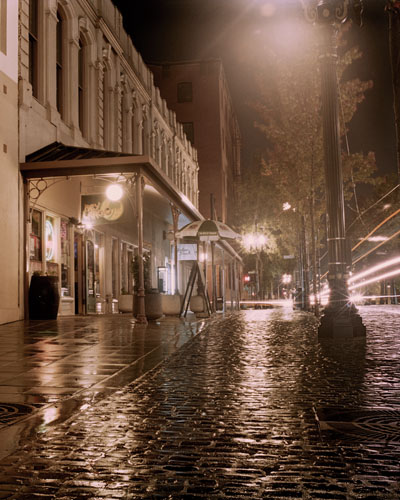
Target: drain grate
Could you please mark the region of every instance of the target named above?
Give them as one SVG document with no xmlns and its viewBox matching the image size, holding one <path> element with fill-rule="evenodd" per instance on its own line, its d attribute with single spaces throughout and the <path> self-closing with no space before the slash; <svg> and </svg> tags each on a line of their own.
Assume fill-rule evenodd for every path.
<svg viewBox="0 0 400 500">
<path fill-rule="evenodd" d="M 378 441 L 400 443 L 400 411 L 396 410 L 376 408 L 366 409 L 321 408 L 317 409 L 313 408 L 321 431 L 331 431 L 345 434 L 351 438 L 366 438 L 372 441 Z"/>
<path fill-rule="evenodd" d="M 11 423 L 18 419 L 30 414 L 36 408 L 30 405 L 17 403 L 0 403 L 0 425 L 3 425 Z"/>
</svg>

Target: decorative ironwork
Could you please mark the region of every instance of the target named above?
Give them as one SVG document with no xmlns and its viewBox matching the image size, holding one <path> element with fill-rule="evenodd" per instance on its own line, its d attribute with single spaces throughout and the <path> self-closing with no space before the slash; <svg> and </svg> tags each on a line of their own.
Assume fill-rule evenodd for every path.
<svg viewBox="0 0 400 500">
<path fill-rule="evenodd" d="M 389 442 L 400 443 L 400 412 L 397 410 L 374 408 L 364 409 L 323 408 L 314 410 L 321 431 L 333 432 L 346 435 L 346 439 L 360 439 L 364 438 L 370 441 Z"/>
<path fill-rule="evenodd" d="M 62 177 L 64 178 L 51 179 L 53 178 L 46 179 L 42 178 L 38 179 L 33 179 L 29 180 L 29 186 L 28 193 L 29 199 L 33 202 L 31 208 L 35 208 L 36 205 L 41 195 L 49 188 L 58 183 L 69 179 L 69 177 Z"/>
<path fill-rule="evenodd" d="M 363 9 L 363 0 L 301 0 L 306 19 L 312 23 L 327 24 L 340 24 L 345 22 L 350 18 L 358 24 L 361 25 L 361 17 Z"/>
<path fill-rule="evenodd" d="M 33 410 L 37 409 L 35 407 L 30 405 L 17 403 L 0 403 L 0 425 L 6 425 L 12 423 L 17 420 L 30 414 Z"/>
</svg>

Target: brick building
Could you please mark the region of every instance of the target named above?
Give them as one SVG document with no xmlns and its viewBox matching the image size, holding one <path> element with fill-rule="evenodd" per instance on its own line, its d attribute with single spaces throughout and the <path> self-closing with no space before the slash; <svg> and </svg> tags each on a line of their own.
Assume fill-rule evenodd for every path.
<svg viewBox="0 0 400 500">
<path fill-rule="evenodd" d="M 199 208 L 204 217 L 210 217 L 210 194 L 214 194 L 217 217 L 228 224 L 234 224 L 236 191 L 235 185 L 240 173 L 240 133 L 222 63 L 218 58 L 209 60 L 153 64 L 148 65 L 153 73 L 156 86 L 160 89 L 161 95 L 176 114 L 178 121 L 182 124 L 186 135 L 198 151 L 199 173 L 198 179 L 200 196 L 199 201 Z"/>
</svg>

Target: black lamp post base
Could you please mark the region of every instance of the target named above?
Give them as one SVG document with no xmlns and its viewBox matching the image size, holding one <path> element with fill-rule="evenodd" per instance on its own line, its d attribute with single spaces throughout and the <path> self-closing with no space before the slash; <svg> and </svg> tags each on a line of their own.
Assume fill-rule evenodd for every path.
<svg viewBox="0 0 400 500">
<path fill-rule="evenodd" d="M 343 338 L 366 337 L 366 329 L 359 314 L 354 309 L 340 314 L 340 311 L 325 311 L 318 329 L 318 338 L 321 339 L 330 338 L 334 339 Z"/>
</svg>

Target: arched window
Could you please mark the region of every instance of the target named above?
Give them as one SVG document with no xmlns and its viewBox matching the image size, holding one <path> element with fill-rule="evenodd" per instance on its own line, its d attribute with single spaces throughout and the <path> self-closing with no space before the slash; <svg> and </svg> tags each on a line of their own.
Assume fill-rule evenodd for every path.
<svg viewBox="0 0 400 500">
<path fill-rule="evenodd" d="M 136 118 L 137 120 L 135 108 L 136 107 L 132 106 L 131 123 L 131 152 L 134 153 L 136 152 L 136 144 L 137 140 L 136 135 L 137 131 L 137 127 Z"/>
<path fill-rule="evenodd" d="M 64 118 L 64 76 L 63 72 L 64 54 L 63 46 L 64 30 L 64 22 L 62 16 L 58 10 L 57 15 L 56 40 L 56 105 L 59 112 L 62 118 Z"/>
<path fill-rule="evenodd" d="M 78 64 L 78 109 L 79 127 L 81 131 L 83 137 L 87 138 L 88 134 L 88 111 L 87 106 L 88 102 L 88 93 L 87 76 L 84 69 L 88 67 L 87 60 L 87 45 L 84 39 L 81 34 L 79 41 Z"/>
<path fill-rule="evenodd" d="M 30 0 L 29 3 L 29 81 L 32 87 L 32 95 L 37 98 L 38 96 L 38 42 L 39 34 L 38 21 L 39 17 L 38 6 L 38 0 Z"/>
<path fill-rule="evenodd" d="M 110 147 L 110 127 L 109 104 L 110 99 L 109 84 L 109 71 L 106 65 L 103 74 L 103 122 L 102 120 L 103 128 L 103 147 L 106 148 Z"/>
</svg>

